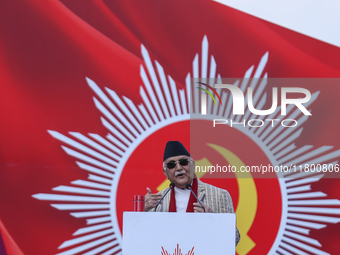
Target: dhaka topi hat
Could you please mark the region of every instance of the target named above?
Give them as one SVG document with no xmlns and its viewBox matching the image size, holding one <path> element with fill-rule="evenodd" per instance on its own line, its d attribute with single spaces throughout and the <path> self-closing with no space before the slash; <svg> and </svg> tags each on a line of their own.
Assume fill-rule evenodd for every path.
<svg viewBox="0 0 340 255">
<path fill-rule="evenodd" d="M 190 157 L 190 155 L 186 148 L 185 148 L 181 142 L 177 141 L 168 141 L 165 148 L 164 153 L 163 160 L 164 162 L 167 158 L 181 155 L 185 155 Z"/>
</svg>

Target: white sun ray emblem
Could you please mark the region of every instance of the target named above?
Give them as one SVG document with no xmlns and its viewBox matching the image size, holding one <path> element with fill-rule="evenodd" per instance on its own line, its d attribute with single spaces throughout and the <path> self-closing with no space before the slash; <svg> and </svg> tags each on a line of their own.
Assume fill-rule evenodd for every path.
<svg viewBox="0 0 340 255">
<path fill-rule="evenodd" d="M 200 90 L 191 90 L 193 77 L 222 79 L 216 72 L 216 63 L 214 57 L 210 55 L 210 65 L 208 69 L 208 39 L 204 36 L 201 55 L 201 71 L 199 71 L 199 54 L 197 53 L 193 61 L 193 70 L 185 79 L 186 89 L 177 89 L 175 81 L 170 76 L 166 76 L 162 67 L 156 60 L 153 64 L 145 47 L 141 45 L 141 51 L 151 82 L 151 84 L 143 64 L 140 68 L 140 74 L 145 86 L 140 86 L 140 95 L 144 103 L 137 106 L 129 99 L 125 97 L 120 98 L 113 90 L 106 88 L 103 92 L 92 79 L 86 78 L 88 84 L 95 94 L 94 101 L 96 108 L 102 113 L 101 122 L 109 131 L 105 137 L 95 134 L 84 135 L 77 132 L 70 132 L 67 136 L 55 131 L 47 130 L 53 137 L 64 143 L 61 147 L 69 155 L 75 158 L 79 168 L 89 172 L 87 180 L 75 180 L 68 186 L 63 185 L 53 188 L 54 193 L 41 193 L 32 195 L 35 199 L 53 201 L 51 206 L 59 210 L 68 210 L 73 217 L 86 219 L 87 226 L 79 229 L 73 234 L 74 238 L 66 241 L 57 248 L 62 251 L 57 255 L 89 254 L 122 254 L 122 239 L 116 214 L 116 196 L 119 179 L 127 160 L 138 145 L 154 132 L 170 124 L 190 119 L 189 108 L 193 112 L 191 118 L 201 119 L 206 118 L 199 113 L 198 99 L 190 102 L 190 90 L 195 98 L 199 98 Z M 311 191 L 311 183 L 319 181 L 323 174 L 308 178 L 308 174 L 300 173 L 288 178 L 279 178 L 282 197 L 282 216 L 279 230 L 269 254 L 328 254 L 321 250 L 321 244 L 308 236 L 311 229 L 320 229 L 326 227 L 328 223 L 338 223 L 340 218 L 326 215 L 340 215 L 340 208 L 329 208 L 325 206 L 340 206 L 340 201 L 336 199 L 325 199 L 327 193 Z M 279 124 L 277 127 L 265 126 L 261 129 L 251 128 L 238 129 L 261 146 L 273 165 L 286 164 L 322 163 L 339 157 L 340 150 L 334 151 L 332 146 L 323 146 L 311 151 L 313 145 L 307 145 L 297 148 L 293 141 L 302 133 L 304 128 L 283 130 Z M 266 102 L 265 81 L 256 87 L 256 83 L 237 83 L 244 92 L 248 86 L 253 87 L 254 95 L 253 102 L 260 111 Z M 213 117 L 228 118 L 231 111 L 231 96 L 224 92 L 221 97 L 223 102 L 227 102 L 224 109 L 216 107 L 209 98 L 207 110 Z M 268 58 L 268 51 L 262 58 L 253 76 L 254 65 L 246 71 L 244 78 L 267 78 L 267 73 L 263 74 Z M 243 119 L 247 120 L 256 118 L 247 108 Z M 309 106 L 319 95 L 317 91 L 305 107 Z M 298 120 L 299 126 L 308 119 L 307 115 Z M 297 115 L 296 111 L 287 114 L 287 118 L 293 118 Z M 239 121 L 241 116 L 235 116 L 234 120 Z M 289 107 L 287 112 L 293 109 Z"/>
</svg>

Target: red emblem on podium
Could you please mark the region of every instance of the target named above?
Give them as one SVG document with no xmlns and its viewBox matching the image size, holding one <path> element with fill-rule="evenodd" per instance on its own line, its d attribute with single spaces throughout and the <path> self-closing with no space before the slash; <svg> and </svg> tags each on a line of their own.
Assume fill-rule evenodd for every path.
<svg viewBox="0 0 340 255">
<path fill-rule="evenodd" d="M 179 244 L 177 244 L 177 248 L 176 248 L 174 253 L 172 254 L 175 255 L 183 255 L 183 254 L 180 248 L 179 249 Z M 168 251 L 164 250 L 163 246 L 162 248 L 161 246 L 162 250 L 161 255 L 171 255 Z M 188 251 L 189 252 L 184 255 L 194 255 L 194 247 L 192 247 L 192 249 Z"/>
</svg>

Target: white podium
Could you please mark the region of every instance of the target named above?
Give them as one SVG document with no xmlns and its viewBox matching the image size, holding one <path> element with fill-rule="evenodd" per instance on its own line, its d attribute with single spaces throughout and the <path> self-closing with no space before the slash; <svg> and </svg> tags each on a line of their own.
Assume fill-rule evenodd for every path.
<svg viewBox="0 0 340 255">
<path fill-rule="evenodd" d="M 123 217 L 123 255 L 133 255 L 137 254 L 142 255 L 168 255 L 172 254 L 185 255 L 206 255 L 210 254 L 219 255 L 235 255 L 235 240 L 236 218 L 235 214 L 231 213 L 224 214 L 220 213 L 181 213 L 159 212 L 124 212 Z"/>
</svg>

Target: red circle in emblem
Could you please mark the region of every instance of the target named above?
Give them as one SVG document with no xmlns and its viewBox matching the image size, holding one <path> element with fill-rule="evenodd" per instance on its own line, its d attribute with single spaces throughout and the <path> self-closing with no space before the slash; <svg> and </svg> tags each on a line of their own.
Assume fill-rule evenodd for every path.
<svg viewBox="0 0 340 255">
<path fill-rule="evenodd" d="M 184 121 L 169 125 L 155 132 L 149 136 L 137 147 L 128 160 L 122 172 L 117 191 L 117 216 L 119 224 L 122 230 L 122 215 L 123 211 L 132 211 L 133 207 L 133 195 L 146 195 L 146 187 L 150 187 L 153 192 L 158 192 L 157 187 L 166 180 L 165 176 L 162 171 L 163 152 L 167 141 L 172 140 L 176 140 L 181 141 L 190 152 L 195 161 L 205 158 L 213 165 L 229 165 L 225 158 L 210 146 L 207 144 L 214 144 L 224 148 L 231 152 L 243 162 L 245 166 L 260 165 L 268 165 L 270 162 L 267 156 L 260 147 L 248 136 L 236 129 L 225 125 L 219 127 L 211 132 L 212 128 L 212 121 L 200 120 Z M 272 178 L 258 178 L 262 176 L 257 175 L 257 178 L 252 178 L 256 187 L 257 200 L 256 207 L 256 213 L 247 233 L 241 233 L 241 241 L 239 245 L 243 245 L 242 240 L 247 234 L 254 243 L 254 246 L 249 248 L 248 254 L 267 254 L 275 240 L 280 225 L 282 205 L 281 196 L 281 192 L 278 180 L 275 175 L 271 175 Z M 213 176 L 218 178 L 211 178 L 210 174 L 206 174 L 199 179 L 205 182 L 228 190 L 233 200 L 235 212 L 239 203 L 239 199 L 247 199 L 239 197 L 240 187 L 235 175 L 228 178 L 221 176 Z M 247 222 L 251 216 L 237 211 L 238 215 L 238 222 Z M 242 201 L 246 203 L 251 201 Z M 246 188 L 243 192 L 247 192 Z"/>
</svg>

